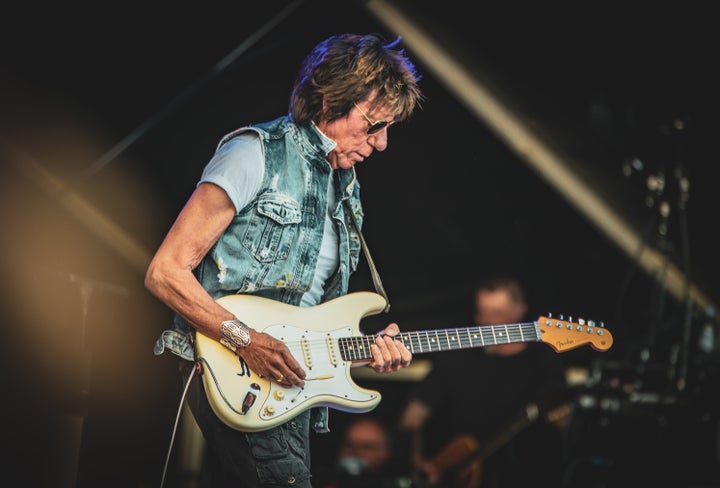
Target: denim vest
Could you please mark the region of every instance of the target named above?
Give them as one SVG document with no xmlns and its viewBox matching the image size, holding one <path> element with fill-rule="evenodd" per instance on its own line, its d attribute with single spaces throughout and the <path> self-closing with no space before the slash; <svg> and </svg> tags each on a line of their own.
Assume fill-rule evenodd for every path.
<svg viewBox="0 0 720 488">
<path fill-rule="evenodd" d="M 333 183 L 337 204 L 330 212 L 338 228 L 339 244 L 339 266 L 325 285 L 322 302 L 347 294 L 350 274 L 357 268 L 361 247 L 359 235 L 346 211 L 344 201 L 348 199 L 359 225 L 364 219 L 354 170 L 331 169 L 326 156 L 336 145 L 313 125 L 297 126 L 289 115 L 268 122 L 241 128 L 223 137 L 217 149 L 243 132 L 253 130 L 260 136 L 265 159 L 265 171 L 261 188 L 254 199 L 234 217 L 227 229 L 194 270 L 195 276 L 214 300 L 229 294 L 251 294 L 299 306 L 302 295 L 310 289 L 319 253 L 328 206 L 327 191 L 329 178 L 335 176 Z M 159 355 L 167 348 L 187 360 L 195 360 L 190 335 L 195 329 L 179 316 L 175 315 L 172 330 L 165 330 L 155 345 L 155 354 Z"/>
</svg>

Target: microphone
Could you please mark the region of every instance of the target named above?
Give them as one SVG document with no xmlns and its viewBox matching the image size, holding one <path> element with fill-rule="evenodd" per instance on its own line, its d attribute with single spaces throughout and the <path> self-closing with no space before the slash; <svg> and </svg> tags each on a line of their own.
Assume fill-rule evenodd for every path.
<svg viewBox="0 0 720 488">
<path fill-rule="evenodd" d="M 714 307 L 708 306 L 705 310 L 705 321 L 700 332 L 698 340 L 698 346 L 701 351 L 707 354 L 711 353 L 715 347 L 715 318 L 716 312 Z"/>
</svg>

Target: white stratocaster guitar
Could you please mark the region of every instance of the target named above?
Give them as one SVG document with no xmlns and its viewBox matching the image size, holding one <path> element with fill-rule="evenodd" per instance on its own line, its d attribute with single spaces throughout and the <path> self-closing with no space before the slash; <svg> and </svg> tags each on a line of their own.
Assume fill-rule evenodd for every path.
<svg viewBox="0 0 720 488">
<path fill-rule="evenodd" d="M 216 301 L 255 330 L 264 332 L 284 342 L 306 372 L 305 386 L 285 388 L 251 370 L 240 357 L 216 341 L 198 332 L 195 339 L 196 361 L 201 364 L 203 383 L 215 415 L 231 428 L 248 432 L 267 430 L 287 421 L 313 406 L 326 406 L 348 412 L 360 413 L 370 411 L 382 400 L 379 392 L 359 387 L 352 379 L 350 369 L 353 365 L 365 364 L 372 359 L 370 345 L 374 343 L 376 336 L 360 334 L 359 323 L 362 318 L 379 313 L 386 307 L 386 301 L 381 295 L 371 292 L 355 292 L 313 307 L 300 307 L 250 295 L 228 295 Z M 609 350 L 614 340 L 608 330 L 591 322 L 573 322 L 542 316 L 535 321 L 527 323 L 402 332 L 395 337 L 414 354 L 480 347 L 503 343 L 543 341 L 559 353 L 588 344 L 599 351 Z"/>
</svg>

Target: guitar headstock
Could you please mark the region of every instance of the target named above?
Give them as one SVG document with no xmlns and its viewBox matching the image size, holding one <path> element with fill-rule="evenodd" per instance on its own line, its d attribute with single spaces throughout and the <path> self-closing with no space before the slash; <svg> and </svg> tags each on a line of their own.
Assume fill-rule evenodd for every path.
<svg viewBox="0 0 720 488">
<path fill-rule="evenodd" d="M 567 320 L 563 320 L 562 314 L 556 319 L 549 314 L 548 316 L 540 316 L 536 321 L 542 333 L 542 341 L 548 344 L 557 352 L 561 352 L 589 344 L 596 350 L 603 352 L 609 349 L 613 343 L 613 337 L 609 330 L 606 329 L 603 322 L 586 321 L 578 318 L 577 322 L 573 322 L 571 317 Z"/>
</svg>

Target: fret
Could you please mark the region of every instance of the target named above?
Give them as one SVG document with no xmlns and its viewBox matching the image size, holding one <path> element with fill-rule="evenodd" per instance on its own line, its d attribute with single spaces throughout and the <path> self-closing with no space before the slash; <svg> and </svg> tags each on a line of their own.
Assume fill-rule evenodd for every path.
<svg viewBox="0 0 720 488">
<path fill-rule="evenodd" d="M 414 336 L 414 334 L 403 334 L 404 339 L 405 339 L 403 342 L 406 347 L 410 352 L 414 354 L 415 350 L 414 343 L 412 339 Z M 409 344 L 405 341 L 408 341 L 409 339 Z"/>
<path fill-rule="evenodd" d="M 339 338 L 338 342 L 338 346 L 340 351 L 341 356 L 343 360 L 347 359 L 347 355 L 346 351 L 344 338 Z"/>
<path fill-rule="evenodd" d="M 520 326 L 519 327 L 520 337 L 522 342 L 525 342 L 524 334 L 523 333 L 523 329 L 522 325 Z"/>
<path fill-rule="evenodd" d="M 348 353 L 348 359 L 352 361 L 353 359 L 357 359 L 355 357 L 355 351 L 352 346 L 352 337 L 348 337 L 347 343 Z"/>
<path fill-rule="evenodd" d="M 357 337 L 353 337 L 352 340 L 352 347 L 354 358 L 355 359 L 360 359 L 358 351 L 359 350 L 358 346 Z"/>
<path fill-rule="evenodd" d="M 446 349 L 449 350 L 450 348 L 450 341 L 449 336 L 447 330 L 448 329 L 444 329 L 444 332 L 447 343 Z"/>
<path fill-rule="evenodd" d="M 479 336 L 481 343 L 482 346 L 485 346 L 485 341 L 483 336 L 482 331 L 480 327 L 476 327 L 475 329 Z"/>
<path fill-rule="evenodd" d="M 356 350 L 358 357 L 358 359 L 363 359 L 366 357 L 365 354 L 365 344 L 364 346 L 365 341 L 363 336 L 357 336 L 355 339 Z"/>
<path fill-rule="evenodd" d="M 511 342 L 510 337 L 508 330 L 507 325 L 504 325 L 506 337 L 506 339 L 508 343 Z"/>
<path fill-rule="evenodd" d="M 366 359 L 368 356 L 366 349 L 367 339 L 367 337 L 361 336 L 360 335 L 357 339 L 357 343 L 358 349 L 359 359 Z M 374 336 L 369 336 L 372 337 L 376 337 Z"/>
<path fill-rule="evenodd" d="M 467 328 L 466 330 L 468 341 L 469 339 L 469 347 L 472 348 L 474 347 L 470 330 L 470 328 Z"/>
<path fill-rule="evenodd" d="M 431 332 L 435 333 L 433 338 L 430 337 L 430 332 L 426 330 L 426 333 L 430 342 L 431 346 L 431 350 L 437 351 L 441 351 L 442 349 L 440 339 L 438 334 L 439 330 L 435 330 Z"/>
<path fill-rule="evenodd" d="M 419 352 L 423 352 L 424 345 L 423 344 L 422 333 L 423 335 L 424 331 L 419 331 L 418 333 L 417 331 L 415 338 L 416 338 L 419 350 Z"/>
<path fill-rule="evenodd" d="M 493 338 L 494 344 L 498 344 L 497 338 L 495 333 L 494 326 L 491 326 L 490 328 L 493 335 Z"/>
<path fill-rule="evenodd" d="M 450 338 L 450 339 L 452 342 L 450 346 L 448 347 L 451 349 L 456 349 L 458 345 L 457 336 L 457 329 L 455 329 L 456 331 L 455 335 L 451 335 Z"/>
</svg>

